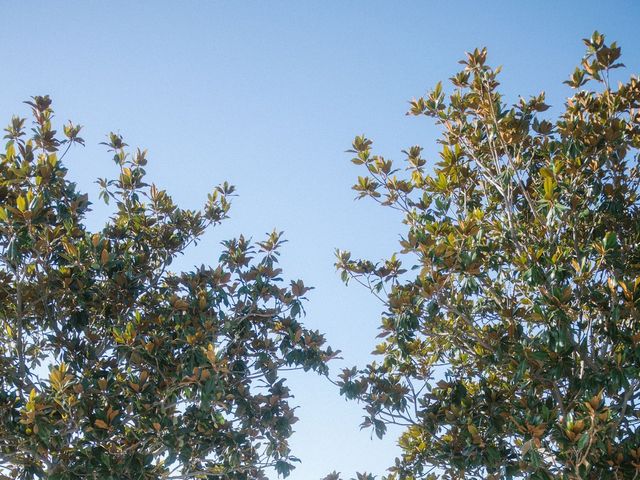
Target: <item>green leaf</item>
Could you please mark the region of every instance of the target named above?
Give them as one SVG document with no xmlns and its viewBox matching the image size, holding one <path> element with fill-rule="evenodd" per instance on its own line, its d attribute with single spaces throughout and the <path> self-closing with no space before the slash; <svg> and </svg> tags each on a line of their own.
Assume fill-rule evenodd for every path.
<svg viewBox="0 0 640 480">
<path fill-rule="evenodd" d="M 584 450 L 588 444 L 589 443 L 590 435 L 586 432 L 584 433 L 583 433 L 578 442 L 577 447 L 580 450 Z"/>
<path fill-rule="evenodd" d="M 607 250 L 612 250 L 616 248 L 618 244 L 617 235 L 615 232 L 607 232 L 603 240 L 603 245 L 606 251 Z"/>
</svg>

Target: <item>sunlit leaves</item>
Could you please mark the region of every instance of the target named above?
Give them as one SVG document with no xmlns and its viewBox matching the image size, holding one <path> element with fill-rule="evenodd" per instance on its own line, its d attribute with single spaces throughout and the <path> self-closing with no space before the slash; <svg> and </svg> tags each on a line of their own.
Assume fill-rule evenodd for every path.
<svg viewBox="0 0 640 480">
<path fill-rule="evenodd" d="M 555 119 L 540 116 L 550 110 L 543 93 L 509 106 L 499 91 L 498 71 L 487 64 L 487 49 L 476 49 L 460 62 L 465 68 L 451 77 L 454 91 L 447 95 L 441 83 L 424 96 L 411 101 L 408 114 L 431 116 L 442 129 L 440 159 L 421 161 L 419 146 L 408 149 L 404 168 L 374 154 L 372 140 L 360 135 L 353 143 L 354 163 L 367 169 L 353 190 L 401 212 L 406 229 L 400 242 L 405 272 L 388 268 L 401 258 L 377 263 L 353 258 L 349 252 L 337 251 L 336 264 L 344 280 L 364 284 L 384 303 L 376 361 L 363 369 L 345 369 L 338 382 L 342 395 L 363 402 L 366 416 L 362 425 L 381 436 L 384 425 L 397 424 L 406 428 L 400 439 L 402 455 L 390 469 L 388 479 L 449 478 L 632 478 L 640 473 L 639 395 L 640 346 L 640 281 L 640 176 L 638 168 L 640 85 L 635 77 L 613 89 L 609 71 L 620 67 L 621 48 L 597 32 L 584 41 L 588 52 L 566 83 L 576 90 Z M 579 90 L 592 80 L 593 91 Z"/>
<path fill-rule="evenodd" d="M 154 478 L 264 479 L 268 469 L 286 477 L 297 462 L 287 443 L 296 419 L 282 372 L 285 367 L 327 373 L 327 362 L 335 355 L 319 332 L 306 329 L 301 321 L 305 296 L 311 289 L 301 280 L 286 282 L 277 261 L 284 241 L 282 233 L 275 231 L 256 244 L 241 236 L 224 242 L 217 266 L 202 266 L 190 272 L 171 272 L 171 263 L 212 226 L 227 218 L 235 188 L 226 182 L 212 190 L 202 210 L 179 209 L 167 192 L 146 181 L 147 150 L 130 151 L 122 136 L 111 132 L 105 143 L 117 167 L 113 178 L 98 179 L 101 200 L 114 206 L 112 216 L 101 230 L 90 232 L 83 219 L 90 205 L 87 195 L 78 193 L 74 184 L 67 180 L 62 159 L 72 144 L 83 144 L 79 126 L 69 123 L 63 127 L 64 137 L 59 139 L 53 127 L 50 97 L 34 97 L 29 103 L 34 121 L 33 136 L 26 139 L 24 120 L 15 116 L 6 130 L 8 142 L 0 163 L 0 358 L 0 452 L 0 478 L 6 471 L 12 478 L 69 480 L 80 478 Z"/>
</svg>

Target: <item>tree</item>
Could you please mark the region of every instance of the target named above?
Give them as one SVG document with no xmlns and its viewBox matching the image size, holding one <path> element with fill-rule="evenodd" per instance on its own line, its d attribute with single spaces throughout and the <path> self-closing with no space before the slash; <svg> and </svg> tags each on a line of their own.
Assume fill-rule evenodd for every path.
<svg viewBox="0 0 640 480">
<path fill-rule="evenodd" d="M 546 118 L 544 93 L 510 106 L 499 92 L 498 72 L 486 64 L 486 48 L 467 54 L 463 69 L 452 77 L 453 91 L 447 98 L 440 83 L 424 97 L 411 101 L 410 115 L 431 117 L 443 130 L 439 150 L 440 158 L 431 175 L 418 145 L 405 150 L 405 169 L 372 152 L 372 141 L 362 136 L 353 141 L 354 163 L 368 170 L 353 187 L 359 195 L 401 212 L 406 225 L 400 253 L 381 263 L 353 259 L 348 251 L 337 252 L 337 264 L 345 281 L 353 280 L 367 285 L 385 304 L 379 333 L 383 340 L 374 349 L 381 359 L 362 369 L 345 369 L 340 378 L 341 394 L 365 403 L 365 423 L 381 437 L 390 423 L 404 426 L 399 442 L 403 453 L 390 470 L 389 479 L 466 478 L 594 479 L 639 477 L 640 473 L 640 221 L 639 209 L 640 83 L 637 77 L 613 87 L 609 74 L 619 67 L 620 48 L 597 32 L 584 41 L 588 52 L 566 83 L 576 90 L 555 118 Z"/>
<path fill-rule="evenodd" d="M 50 98 L 34 97 L 29 103 L 34 117 L 33 135 L 27 139 L 25 119 L 14 117 L 6 130 L 6 149 L 0 160 L 0 479 L 249 479 L 264 478 L 267 467 L 286 477 L 296 461 L 287 444 L 296 417 L 288 402 L 290 394 L 281 373 L 289 368 L 327 372 L 326 362 L 334 355 L 321 334 L 307 329 L 299 322 L 307 288 L 301 280 L 285 284 L 277 264 L 283 238 L 276 231 L 257 244 L 242 237 L 226 241 L 218 265 L 175 274 L 169 269 L 173 259 L 201 237 L 207 228 L 227 218 L 234 187 L 225 183 L 214 190 L 201 212 L 178 208 L 166 192 L 145 182 L 146 151 L 129 152 L 121 136 L 112 133 L 106 143 L 120 172 L 116 180 L 99 179 L 102 200 L 115 203 L 116 211 L 101 230 L 91 233 L 83 222 L 90 203 L 67 178 L 62 159 L 72 145 L 82 143 L 79 126 L 67 124 L 62 139 L 53 128 Z"/>
</svg>

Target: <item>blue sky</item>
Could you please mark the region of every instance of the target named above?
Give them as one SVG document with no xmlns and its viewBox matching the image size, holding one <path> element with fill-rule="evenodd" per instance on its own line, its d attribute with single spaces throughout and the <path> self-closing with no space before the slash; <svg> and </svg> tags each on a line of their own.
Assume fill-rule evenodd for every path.
<svg viewBox="0 0 640 480">
<path fill-rule="evenodd" d="M 67 156 L 72 178 L 94 199 L 93 226 L 101 225 L 109 210 L 98 203 L 94 179 L 115 174 L 114 166 L 104 148 L 98 145 L 109 131 L 119 131 L 131 146 L 149 148 L 149 178 L 169 191 L 181 206 L 195 208 L 203 204 L 213 186 L 227 179 L 239 188 L 230 219 L 175 264 L 182 268 L 217 261 L 220 241 L 241 233 L 258 238 L 275 227 L 287 233 L 282 263 L 287 275 L 317 287 L 311 292 L 306 323 L 325 332 L 330 343 L 343 351 L 344 360 L 335 367 L 365 364 L 373 347 L 381 305 L 358 285 L 344 287 L 333 268 L 334 248 L 351 249 L 355 255 L 378 260 L 394 252 L 402 226 L 397 215 L 367 202 L 354 202 L 350 186 L 359 172 L 345 152 L 356 134 L 364 133 L 373 139 L 379 154 L 400 159 L 400 150 L 415 144 L 423 145 L 427 160 L 437 157 L 437 131 L 428 120 L 405 116 L 407 101 L 454 74 L 465 51 L 487 45 L 491 65 L 503 65 L 503 89 L 510 101 L 546 90 L 548 103 L 559 107 L 570 90 L 562 84 L 584 53 L 581 39 L 597 29 L 623 46 L 624 76 L 640 72 L 639 1 L 577 1 L 341 2 L 87 1 L 0 1 L 1 80 L 0 122 L 8 123 L 12 113 L 27 114 L 22 101 L 35 94 L 51 94 L 59 123 L 70 119 L 84 125 L 83 135 L 88 145 Z M 292 375 L 291 386 L 300 407 L 292 447 L 303 462 L 290 477 L 295 480 L 317 479 L 334 469 L 348 474 L 361 469 L 381 474 L 397 453 L 393 432 L 382 441 L 370 440 L 370 432 L 358 430 L 361 412 L 357 405 L 345 402 L 330 383 L 309 375 Z"/>
</svg>

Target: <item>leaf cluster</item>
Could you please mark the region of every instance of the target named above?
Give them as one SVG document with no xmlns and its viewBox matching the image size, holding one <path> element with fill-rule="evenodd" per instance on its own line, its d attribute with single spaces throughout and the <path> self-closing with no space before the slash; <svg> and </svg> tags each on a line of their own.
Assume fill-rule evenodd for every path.
<svg viewBox="0 0 640 480">
<path fill-rule="evenodd" d="M 344 369 L 339 382 L 343 396 L 361 401 L 365 408 L 364 424 L 381 437 L 390 423 L 405 427 L 399 441 L 402 452 L 387 479 L 468 478 L 498 478 L 565 479 L 636 478 L 640 471 L 640 207 L 639 195 L 640 82 L 636 76 L 613 87 L 609 74 L 619 67 L 620 48 L 597 32 L 584 41 L 588 52 L 566 83 L 576 90 L 555 118 L 547 117 L 544 93 L 507 105 L 499 89 L 499 70 L 488 66 L 486 48 L 468 53 L 459 72 L 451 78 L 452 91 L 448 96 L 440 83 L 423 97 L 410 101 L 409 115 L 430 117 L 442 128 L 438 158 L 430 172 L 420 146 L 404 150 L 405 160 L 400 165 L 373 152 L 373 141 L 361 135 L 353 141 L 353 162 L 366 171 L 353 187 L 359 198 L 368 198 L 401 212 L 405 226 L 400 254 L 383 263 L 352 259 L 350 252 L 338 251 L 336 264 L 345 281 L 354 280 L 368 286 L 384 303 L 379 342 L 374 351 L 381 359 L 363 368 Z M 589 82 L 596 87 L 591 90 L 581 89 Z"/>
<path fill-rule="evenodd" d="M 301 280 L 286 283 L 277 262 L 284 238 L 275 230 L 262 242 L 253 242 L 243 237 L 225 241 L 218 263 L 185 272 L 172 272 L 170 263 L 209 228 L 227 218 L 234 187 L 225 183 L 213 190 L 201 211 L 178 208 L 166 191 L 146 182 L 147 151 L 130 151 L 122 136 L 112 133 L 105 143 L 119 171 L 114 179 L 99 179 L 102 200 L 116 208 L 102 229 L 90 231 L 84 222 L 91 203 L 68 178 L 62 159 L 72 145 L 83 143 L 80 126 L 67 124 L 62 137 L 53 129 L 50 97 L 34 97 L 30 102 L 34 126 L 30 134 L 25 129 L 25 119 L 14 117 L 6 130 L 6 143 L 0 162 L 0 478 L 69 480 L 74 479 L 261 479 L 268 467 L 287 477 L 296 460 L 287 443 L 296 419 L 282 371 L 297 368 L 327 374 L 327 362 L 335 355 L 319 332 L 306 329 L 301 321 L 307 288 Z"/>
</svg>

